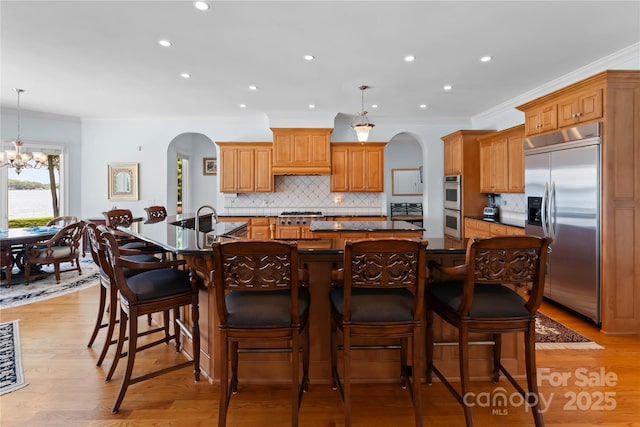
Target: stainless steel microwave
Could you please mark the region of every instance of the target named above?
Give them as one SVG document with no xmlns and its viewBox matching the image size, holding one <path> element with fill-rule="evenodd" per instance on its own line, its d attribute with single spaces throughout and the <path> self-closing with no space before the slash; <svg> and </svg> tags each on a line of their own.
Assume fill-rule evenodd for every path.
<svg viewBox="0 0 640 427">
<path fill-rule="evenodd" d="M 450 176 L 444 176 L 444 208 L 454 210 L 461 210 L 461 175 L 454 175 Z"/>
</svg>

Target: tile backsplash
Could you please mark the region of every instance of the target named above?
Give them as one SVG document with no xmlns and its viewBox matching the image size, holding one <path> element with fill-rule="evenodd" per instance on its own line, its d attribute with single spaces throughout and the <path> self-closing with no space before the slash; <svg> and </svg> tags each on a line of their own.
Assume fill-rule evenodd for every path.
<svg viewBox="0 0 640 427">
<path fill-rule="evenodd" d="M 224 194 L 224 206 L 220 213 L 227 215 L 277 215 L 284 211 L 321 211 L 325 214 L 332 215 L 369 214 L 373 215 L 386 214 L 386 198 L 384 193 L 335 193 L 330 191 L 330 176 L 310 176 L 287 175 L 275 177 L 275 193 L 250 193 Z"/>
<path fill-rule="evenodd" d="M 503 193 L 496 199 L 496 203 L 499 205 L 500 211 L 500 220 L 503 222 L 521 226 L 524 226 L 526 206 L 526 198 L 524 194 L 507 193 Z"/>
</svg>

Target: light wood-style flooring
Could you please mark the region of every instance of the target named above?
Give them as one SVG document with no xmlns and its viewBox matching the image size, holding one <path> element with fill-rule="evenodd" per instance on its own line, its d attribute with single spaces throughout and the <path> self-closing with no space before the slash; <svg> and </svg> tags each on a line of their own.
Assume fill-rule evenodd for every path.
<svg viewBox="0 0 640 427">
<path fill-rule="evenodd" d="M 98 286 L 89 289 L 45 301 L 0 311 L 0 322 L 20 319 L 23 365 L 28 386 L 0 397 L 0 426 L 212 426 L 217 424 L 218 388 L 205 380 L 195 384 L 189 368 L 130 386 L 119 414 L 110 413 L 125 363 L 120 364 L 112 382 L 103 382 L 110 363 L 110 356 L 103 367 L 95 366 L 102 341 L 88 349 L 86 344 L 94 322 L 98 295 Z M 546 399 L 552 399 L 544 416 L 547 426 L 640 426 L 640 336 L 607 336 L 591 325 L 545 303 L 544 312 L 603 345 L 605 350 L 545 350 L 537 352 L 538 367 L 547 369 L 552 378 L 567 377 L 564 385 L 552 385 L 548 380 L 542 381 L 540 390 Z M 414 425 L 409 393 L 394 384 L 362 384 L 353 386 L 353 425 L 365 427 L 387 426 L 398 427 Z M 231 399 L 227 425 L 233 427 L 290 426 L 289 386 L 264 386 L 243 384 L 241 379 L 239 393 Z M 300 426 L 330 427 L 343 425 L 342 405 L 338 393 L 327 384 L 312 384 L 301 403 Z M 421 384 L 425 426 L 464 426 L 462 409 L 441 383 Z M 476 407 L 474 411 L 477 426 L 517 426 L 532 425 L 532 418 L 515 399 L 515 403 L 502 407 Z M 150 366 L 165 363 L 177 357 L 172 347 L 161 346 L 138 354 L 136 373 Z M 490 397 L 498 393 L 497 387 L 504 387 L 509 397 L 514 390 L 505 381 L 496 386 L 488 381 L 474 383 L 474 392 Z M 578 369 L 595 382 L 585 385 Z M 602 372 L 609 376 L 609 385 L 600 385 Z M 618 377 L 613 385 L 612 375 Z"/>
</svg>

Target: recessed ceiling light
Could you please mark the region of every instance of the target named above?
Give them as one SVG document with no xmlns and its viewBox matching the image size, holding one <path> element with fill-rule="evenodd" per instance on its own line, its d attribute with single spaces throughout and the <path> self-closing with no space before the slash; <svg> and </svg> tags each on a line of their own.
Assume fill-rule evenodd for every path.
<svg viewBox="0 0 640 427">
<path fill-rule="evenodd" d="M 197 10 L 205 11 L 209 9 L 210 7 L 208 3 L 204 1 L 196 1 L 194 4 L 195 8 L 199 9 Z"/>
<path fill-rule="evenodd" d="M 316 107 L 315 104 L 310 104 L 307 106 L 311 109 L 314 109 Z"/>
<path fill-rule="evenodd" d="M 443 89 L 446 91 L 448 91 L 452 90 L 452 85 L 446 85 L 444 87 L 443 85 Z"/>
<path fill-rule="evenodd" d="M 158 41 L 158 44 L 164 47 L 169 47 L 173 44 L 168 40 L 164 39 L 162 39 Z"/>
<path fill-rule="evenodd" d="M 492 57 L 487 55 L 488 56 L 484 56 L 480 58 L 480 61 L 483 62 L 488 62 L 492 60 Z"/>
<path fill-rule="evenodd" d="M 378 108 L 378 104 L 373 104 L 372 103 L 371 108 Z"/>
<path fill-rule="evenodd" d="M 240 106 L 239 104 L 240 108 L 246 108 L 246 104 L 240 104 Z"/>
<path fill-rule="evenodd" d="M 407 62 L 411 62 L 415 61 L 416 57 L 413 55 L 409 55 L 405 56 L 404 60 Z"/>
<path fill-rule="evenodd" d="M 419 108 L 424 109 L 428 108 L 427 107 L 427 105 L 425 104 L 421 104 L 419 107 Z"/>
<path fill-rule="evenodd" d="M 305 60 L 310 61 L 314 60 L 316 58 L 312 55 L 305 55 L 304 58 Z"/>
<path fill-rule="evenodd" d="M 180 76 L 185 79 L 188 79 L 192 76 L 188 73 L 184 72 L 185 73 L 181 73 Z"/>
</svg>

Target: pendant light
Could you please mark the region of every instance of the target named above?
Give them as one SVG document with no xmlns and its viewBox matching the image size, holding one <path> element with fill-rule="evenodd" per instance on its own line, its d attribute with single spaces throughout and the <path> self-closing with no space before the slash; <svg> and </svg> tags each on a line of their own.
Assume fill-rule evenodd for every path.
<svg viewBox="0 0 640 427">
<path fill-rule="evenodd" d="M 375 126 L 373 123 L 370 123 L 367 117 L 367 111 L 364 110 L 364 91 L 371 87 L 363 85 L 358 88 L 361 90 L 362 97 L 361 110 L 358 114 L 359 119 L 358 122 L 353 124 L 352 126 L 356 133 L 358 141 L 362 143 L 367 142 L 370 130 Z"/>
</svg>

